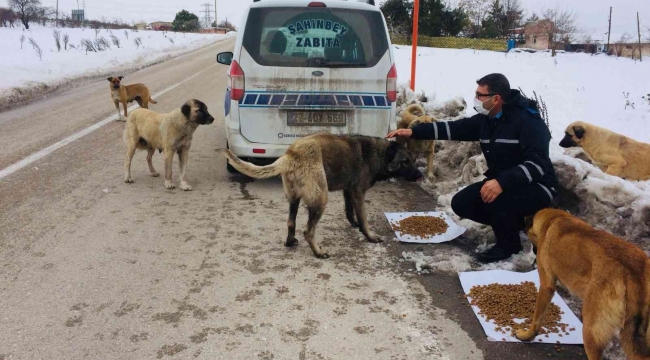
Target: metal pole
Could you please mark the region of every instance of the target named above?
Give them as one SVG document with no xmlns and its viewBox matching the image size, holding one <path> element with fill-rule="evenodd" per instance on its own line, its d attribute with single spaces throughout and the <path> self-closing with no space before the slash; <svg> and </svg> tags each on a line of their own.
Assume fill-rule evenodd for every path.
<svg viewBox="0 0 650 360">
<path fill-rule="evenodd" d="M 216 30 L 218 25 L 217 20 L 217 0 L 215 0 L 215 18 L 214 22 L 215 24 L 215 28 Z"/>
<path fill-rule="evenodd" d="M 639 53 L 639 56 L 641 63 L 642 61 L 642 53 L 641 38 L 640 25 L 639 14 L 637 11 L 637 16 L 638 34 Z"/>
<path fill-rule="evenodd" d="M 417 50 L 418 32 L 419 10 L 419 0 L 414 0 L 413 21 L 412 46 L 412 52 L 411 75 L 411 89 L 415 92 L 415 78 L 416 70 Z"/>
<path fill-rule="evenodd" d="M 608 32 L 607 49 L 606 47 L 608 54 L 609 52 L 610 39 L 611 31 L 611 20 L 612 12 L 612 8 L 610 5 L 610 9 L 609 24 Z"/>
<path fill-rule="evenodd" d="M 56 5 L 56 14 L 55 27 L 58 27 L 58 2 L 59 4 L 58 0 L 57 0 Z"/>
</svg>

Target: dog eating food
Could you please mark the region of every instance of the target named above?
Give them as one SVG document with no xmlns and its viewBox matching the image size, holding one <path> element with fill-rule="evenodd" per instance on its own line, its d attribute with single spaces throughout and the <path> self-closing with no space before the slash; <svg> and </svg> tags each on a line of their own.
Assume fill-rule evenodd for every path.
<svg viewBox="0 0 650 360">
<path fill-rule="evenodd" d="M 471 299 L 470 304 L 477 306 L 480 310 L 479 314 L 485 317 L 487 321 L 491 320 L 497 325 L 496 330 L 505 334 L 509 332 L 513 337 L 517 330 L 530 328 L 534 312 L 538 289 L 532 281 L 514 285 L 510 284 L 492 284 L 472 287 L 467 297 Z M 556 333 L 562 335 L 574 330 L 568 325 L 560 322 L 563 313 L 556 304 L 551 303 L 543 320 L 541 334 Z"/>
<path fill-rule="evenodd" d="M 394 230 L 406 235 L 409 235 L 418 238 L 427 238 L 445 233 L 448 229 L 448 225 L 442 217 L 424 216 L 410 216 L 396 223 L 391 224 Z"/>
</svg>

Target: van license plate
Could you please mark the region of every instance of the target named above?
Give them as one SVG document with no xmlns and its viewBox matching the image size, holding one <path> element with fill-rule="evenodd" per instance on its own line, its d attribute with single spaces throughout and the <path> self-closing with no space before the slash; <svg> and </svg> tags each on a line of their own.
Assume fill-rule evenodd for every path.
<svg viewBox="0 0 650 360">
<path fill-rule="evenodd" d="M 288 126 L 346 126 L 346 113 L 343 111 L 288 111 Z"/>
</svg>

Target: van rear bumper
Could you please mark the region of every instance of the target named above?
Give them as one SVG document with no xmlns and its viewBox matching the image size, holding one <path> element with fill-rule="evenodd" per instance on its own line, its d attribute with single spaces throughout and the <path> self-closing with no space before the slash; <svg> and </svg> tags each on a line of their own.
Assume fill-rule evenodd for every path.
<svg viewBox="0 0 650 360">
<path fill-rule="evenodd" d="M 239 157 L 256 158 L 279 158 L 284 154 L 290 145 L 278 144 L 270 144 L 252 143 L 248 141 L 240 134 L 230 134 L 228 138 L 228 143 L 229 149 Z M 263 149 L 265 153 L 255 153 L 253 149 Z"/>
</svg>

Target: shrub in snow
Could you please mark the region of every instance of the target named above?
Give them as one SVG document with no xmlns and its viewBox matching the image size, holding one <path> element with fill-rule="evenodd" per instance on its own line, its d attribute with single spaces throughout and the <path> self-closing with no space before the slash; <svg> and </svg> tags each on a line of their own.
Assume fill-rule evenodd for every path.
<svg viewBox="0 0 650 360">
<path fill-rule="evenodd" d="M 120 39 L 114 35 L 112 34 L 110 35 L 112 43 L 119 48 L 120 48 Z"/>
<path fill-rule="evenodd" d="M 22 33 L 19 39 L 21 44 L 21 49 L 23 48 L 23 44 L 25 40 L 25 35 L 23 34 Z"/>
<path fill-rule="evenodd" d="M 54 31 L 53 29 L 53 36 L 55 40 L 55 45 L 57 49 L 58 52 L 60 52 L 61 48 L 61 35 L 60 31 L 55 29 Z"/>
<path fill-rule="evenodd" d="M 124 30 L 125 35 L 127 40 L 129 39 L 129 34 L 128 30 Z"/>
<path fill-rule="evenodd" d="M 33 38 L 29 38 L 29 42 L 32 46 L 40 60 L 42 61 L 42 50 L 40 47 Z"/>
<path fill-rule="evenodd" d="M 93 52 L 97 52 L 97 50 L 92 40 L 88 39 L 82 39 L 81 42 L 81 47 L 85 49 L 86 55 L 89 51 Z"/>
<path fill-rule="evenodd" d="M 94 43 L 97 50 L 100 51 L 110 50 L 111 48 L 111 46 L 109 42 L 104 36 L 96 38 Z"/>
<path fill-rule="evenodd" d="M 169 41 L 173 44 L 174 44 L 174 40 L 172 38 L 168 38 Z"/>
<path fill-rule="evenodd" d="M 66 50 L 67 52 L 69 41 L 69 36 L 68 34 L 64 34 L 63 36 L 64 50 Z"/>
<path fill-rule="evenodd" d="M 626 101 L 624 110 L 625 109 L 626 111 L 628 107 L 632 107 L 630 108 L 635 109 L 635 104 L 629 100 L 629 92 L 627 93 L 624 92 L 623 95 Z"/>
<path fill-rule="evenodd" d="M 96 37 L 98 37 L 100 32 L 100 29 L 98 28 L 96 29 L 94 29 Z"/>
<path fill-rule="evenodd" d="M 138 50 L 141 45 L 142 45 L 142 41 L 140 37 L 136 37 L 134 40 L 134 42 L 136 46 L 137 49 L 138 47 Z"/>
</svg>

